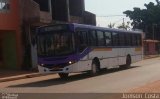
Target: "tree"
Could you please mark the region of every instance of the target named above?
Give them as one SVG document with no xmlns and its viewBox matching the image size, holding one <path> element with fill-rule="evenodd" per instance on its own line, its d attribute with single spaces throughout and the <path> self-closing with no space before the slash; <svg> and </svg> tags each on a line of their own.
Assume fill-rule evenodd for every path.
<svg viewBox="0 0 160 99">
<path fill-rule="evenodd" d="M 160 32 L 159 25 L 160 27 L 160 1 L 158 0 L 156 0 L 156 4 L 152 2 L 151 2 L 148 4 L 144 4 L 145 8 L 146 9 L 141 9 L 136 7 L 132 9 L 134 10 L 133 11 L 129 10 L 128 10 L 122 13 L 126 14 L 126 16 L 130 18 L 132 21 L 131 25 L 133 26 L 133 29 L 141 29 L 147 33 L 147 35 L 145 35 L 149 38 L 152 38 L 153 29 L 156 33 L 156 35 L 154 36 L 158 37 L 156 38 L 160 40 L 160 34 L 157 32 Z"/>
<path fill-rule="evenodd" d="M 114 28 L 115 27 L 115 23 L 111 23 L 107 26 L 110 28 Z"/>
<path fill-rule="evenodd" d="M 130 22 L 127 22 L 127 24 L 123 22 L 123 23 L 118 26 L 117 27 L 117 28 L 126 30 L 130 29 L 130 25 L 129 27 Z"/>
</svg>

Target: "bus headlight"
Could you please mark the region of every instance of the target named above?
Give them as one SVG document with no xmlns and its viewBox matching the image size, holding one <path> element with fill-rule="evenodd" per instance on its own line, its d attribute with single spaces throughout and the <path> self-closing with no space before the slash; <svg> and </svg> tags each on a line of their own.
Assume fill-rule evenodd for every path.
<svg viewBox="0 0 160 99">
<path fill-rule="evenodd" d="M 69 63 L 68 61 L 69 65 L 76 63 L 75 61 L 69 61 Z"/>
<path fill-rule="evenodd" d="M 39 65 L 43 67 L 44 65 L 45 64 L 41 64 Z"/>
<path fill-rule="evenodd" d="M 72 61 L 69 61 L 70 66 L 72 63 Z"/>
</svg>

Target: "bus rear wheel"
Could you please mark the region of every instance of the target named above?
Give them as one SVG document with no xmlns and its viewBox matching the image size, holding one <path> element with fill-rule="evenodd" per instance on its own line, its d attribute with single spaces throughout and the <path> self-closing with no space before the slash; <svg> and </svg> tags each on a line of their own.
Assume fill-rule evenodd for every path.
<svg viewBox="0 0 160 99">
<path fill-rule="evenodd" d="M 126 64 L 121 66 L 120 67 L 120 68 L 125 69 L 129 68 L 131 65 L 131 58 L 129 54 L 126 59 Z"/>
<path fill-rule="evenodd" d="M 126 62 L 126 66 L 129 67 L 131 66 L 131 57 L 129 56 L 127 56 Z"/>
<path fill-rule="evenodd" d="M 125 63 L 124 68 L 129 68 L 131 65 L 131 57 L 128 55 L 126 59 L 126 65 Z"/>
<path fill-rule="evenodd" d="M 100 70 L 100 64 L 99 60 L 93 60 L 91 68 L 91 75 L 93 76 L 98 74 Z"/>
<path fill-rule="evenodd" d="M 61 79 L 66 79 L 69 75 L 69 73 L 58 73 Z"/>
</svg>

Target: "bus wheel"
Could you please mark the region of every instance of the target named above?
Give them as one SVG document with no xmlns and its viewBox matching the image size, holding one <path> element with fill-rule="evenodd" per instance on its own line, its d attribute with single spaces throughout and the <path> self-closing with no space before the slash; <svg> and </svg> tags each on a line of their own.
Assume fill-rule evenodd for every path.
<svg viewBox="0 0 160 99">
<path fill-rule="evenodd" d="M 100 70 L 100 63 L 98 59 L 94 60 L 93 60 L 91 68 L 91 75 L 93 75 L 93 76 L 98 74 L 98 73 Z"/>
<path fill-rule="evenodd" d="M 125 69 L 129 68 L 131 65 L 131 58 L 129 54 L 126 59 L 126 64 L 122 67 Z"/>
<path fill-rule="evenodd" d="M 126 61 L 126 66 L 129 67 L 131 66 L 131 58 L 128 54 Z"/>
<path fill-rule="evenodd" d="M 125 65 L 121 65 L 120 68 L 122 69 L 126 69 L 130 67 L 131 65 L 131 58 L 129 54 L 126 59 L 126 64 Z"/>
<path fill-rule="evenodd" d="M 58 73 L 61 79 L 66 79 L 69 75 L 69 73 Z"/>
</svg>

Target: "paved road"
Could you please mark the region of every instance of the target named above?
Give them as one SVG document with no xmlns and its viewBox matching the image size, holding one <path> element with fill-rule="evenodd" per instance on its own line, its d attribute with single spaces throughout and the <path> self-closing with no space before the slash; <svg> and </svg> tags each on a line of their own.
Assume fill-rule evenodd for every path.
<svg viewBox="0 0 160 99">
<path fill-rule="evenodd" d="M 131 68 L 126 70 L 114 69 L 104 71 L 99 75 L 95 77 L 91 77 L 87 74 L 75 74 L 70 76 L 67 80 L 63 80 L 59 79 L 58 75 L 51 75 L 39 77 L 23 79 L 15 81 L 0 83 L 0 91 L 3 92 L 25 93 L 117 93 L 126 92 L 130 90 L 144 85 L 155 81 L 160 80 L 160 58 L 155 58 L 153 59 L 148 59 L 134 64 L 133 63 Z"/>
</svg>

